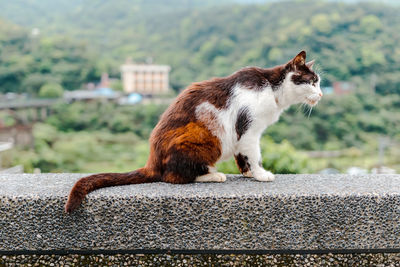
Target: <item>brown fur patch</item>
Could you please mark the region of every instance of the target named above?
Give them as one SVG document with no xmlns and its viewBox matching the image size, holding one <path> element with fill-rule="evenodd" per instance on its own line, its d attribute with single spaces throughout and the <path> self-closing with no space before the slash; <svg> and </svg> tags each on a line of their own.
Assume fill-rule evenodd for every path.
<svg viewBox="0 0 400 267">
<path fill-rule="evenodd" d="M 185 183 L 192 182 L 198 176 L 203 175 L 208 173 L 208 166 L 213 166 L 219 158 L 221 154 L 221 147 L 219 139 L 213 135 L 205 125 L 199 122 L 192 122 L 184 126 L 169 131 L 165 133 L 162 139 L 161 149 L 166 156 L 162 161 L 164 173 L 162 180 L 167 182 L 178 183 Z"/>
<path fill-rule="evenodd" d="M 170 131 L 165 134 L 165 142 L 168 147 L 167 152 L 173 147 L 179 150 L 184 151 L 191 155 L 205 159 L 207 162 L 211 162 L 213 159 L 217 160 L 219 155 L 207 155 L 209 147 L 216 148 L 218 151 L 219 144 L 219 140 L 214 136 L 211 133 L 202 123 L 196 123 L 192 122 L 184 126 Z M 193 145 L 203 145 L 196 152 L 196 154 L 193 154 Z"/>
<path fill-rule="evenodd" d="M 135 171 L 130 172 L 126 173 L 103 173 L 92 175 L 82 178 L 76 182 L 69 195 L 67 202 L 65 206 L 65 210 L 67 213 L 71 212 L 78 207 L 86 195 L 91 192 L 97 189 L 105 187 L 122 185 L 143 183 L 147 183 L 151 182 L 160 181 L 161 177 L 153 172 L 152 170 L 147 170 L 146 168 L 142 168 Z"/>
</svg>

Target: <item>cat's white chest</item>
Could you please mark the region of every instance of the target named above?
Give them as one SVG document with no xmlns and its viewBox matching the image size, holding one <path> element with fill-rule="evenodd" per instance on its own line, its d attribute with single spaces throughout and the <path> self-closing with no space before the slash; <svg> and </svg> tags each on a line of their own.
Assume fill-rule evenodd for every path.
<svg viewBox="0 0 400 267">
<path fill-rule="evenodd" d="M 267 88 L 263 90 L 252 90 L 238 86 L 233 89 L 233 95 L 230 99 L 226 109 L 218 109 L 213 105 L 208 102 L 204 102 L 196 108 L 196 117 L 206 125 L 213 134 L 220 140 L 221 146 L 221 155 L 219 161 L 223 161 L 232 157 L 237 150 L 240 139 L 237 132 L 236 125 L 238 118 L 238 113 L 241 108 L 246 108 L 249 112 L 251 122 L 245 134 L 252 135 L 254 140 L 259 139 L 263 131 L 270 125 L 277 121 L 282 111 L 277 107 L 274 96 L 271 89 Z"/>
<path fill-rule="evenodd" d="M 226 160 L 232 157 L 236 152 L 240 139 L 238 136 L 236 128 L 236 124 L 238 116 L 238 112 L 241 108 L 245 108 L 249 110 L 251 122 L 246 134 L 252 135 L 255 140 L 260 138 L 261 135 L 266 128 L 277 121 L 282 111 L 278 109 L 271 89 L 266 89 L 261 91 L 251 90 L 237 86 L 234 90 L 234 94 L 227 109 L 218 111 L 218 117 L 217 115 L 220 125 L 224 128 L 223 135 L 218 136 L 221 142 L 221 154 L 220 161 Z"/>
<path fill-rule="evenodd" d="M 279 118 L 283 110 L 279 109 L 275 101 L 275 97 L 273 93 L 271 88 L 267 88 L 259 91 L 255 90 L 251 90 L 244 88 L 239 87 L 235 90 L 237 90 L 236 105 L 242 107 L 246 107 L 249 109 L 252 120 L 250 127 L 253 132 L 261 134 L 266 128 L 268 126 L 276 122 Z"/>
</svg>

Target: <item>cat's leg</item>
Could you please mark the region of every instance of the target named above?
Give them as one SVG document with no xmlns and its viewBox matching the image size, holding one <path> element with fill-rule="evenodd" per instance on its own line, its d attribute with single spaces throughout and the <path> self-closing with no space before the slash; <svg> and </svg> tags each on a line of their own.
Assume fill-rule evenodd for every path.
<svg viewBox="0 0 400 267">
<path fill-rule="evenodd" d="M 226 180 L 226 176 L 224 173 L 218 172 L 217 171 L 215 167 L 209 167 L 209 173 L 207 174 L 196 177 L 195 181 L 193 182 L 225 182 Z"/>
<path fill-rule="evenodd" d="M 248 162 L 248 157 L 246 156 L 244 156 L 240 153 L 239 153 L 234 156 L 235 157 L 235 161 L 241 173 L 244 177 L 253 177 L 253 176 L 250 169 L 250 165 Z"/>
<path fill-rule="evenodd" d="M 252 133 L 247 133 L 242 136 L 238 142 L 237 152 L 235 155 L 236 162 L 243 175 L 248 177 L 250 175 L 259 181 L 273 181 L 275 178 L 274 174 L 266 170 L 262 167 L 261 160 L 261 155 L 259 143 L 259 135 Z"/>
<path fill-rule="evenodd" d="M 187 153 L 182 153 L 182 151 L 177 151 L 167 157 L 167 163 L 164 168 L 165 169 L 162 180 L 165 182 L 174 183 L 186 183 L 195 182 L 196 177 L 200 177 L 205 176 L 209 174 L 209 170 L 208 165 L 203 162 L 198 161 L 198 159 L 194 157 Z"/>
<path fill-rule="evenodd" d="M 165 154 L 167 156 L 163 160 L 163 169 L 164 171 L 162 181 L 166 182 L 175 183 L 205 182 L 223 182 L 226 180 L 226 176 L 222 173 L 218 173 L 215 168 L 212 167 L 220 157 L 221 153 L 221 148 L 220 141 L 201 123 L 191 123 L 175 130 L 174 135 L 165 145 L 168 149 Z"/>
<path fill-rule="evenodd" d="M 203 182 L 226 182 L 226 175 L 220 172 L 217 172 L 216 168 L 197 163 L 188 159 L 182 158 L 174 164 L 173 169 L 170 169 L 170 166 L 167 167 L 167 170 L 164 175 L 162 180 L 166 182 L 173 183 Z M 189 177 L 195 177 L 194 180 Z"/>
</svg>

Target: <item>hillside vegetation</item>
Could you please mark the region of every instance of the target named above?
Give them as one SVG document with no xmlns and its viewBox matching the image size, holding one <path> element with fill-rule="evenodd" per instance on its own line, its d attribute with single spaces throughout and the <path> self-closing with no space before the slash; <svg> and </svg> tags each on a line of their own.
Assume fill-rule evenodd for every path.
<svg viewBox="0 0 400 267">
<path fill-rule="evenodd" d="M 95 55 L 96 65 L 101 71 L 108 71 L 115 76 L 119 74 L 119 66 L 128 56 L 141 63 L 151 56 L 155 62 L 172 65 L 171 84 L 177 91 L 192 82 L 229 74 L 241 67 L 249 65 L 270 66 L 285 62 L 302 49 L 308 50 L 310 58 L 315 58 L 324 76 L 323 86 L 329 85 L 333 80 L 352 80 L 361 86 L 369 86 L 372 72 L 378 76 L 376 87 L 377 92 L 382 94 L 399 93 L 400 75 L 400 34 L 398 30 L 400 26 L 399 7 L 371 4 L 352 5 L 337 3 L 306 1 L 286 2 L 258 5 L 250 5 L 226 4 L 230 1 L 223 1 L 220 5 L 209 7 L 212 2 L 175 0 L 167 5 L 164 1 L 128 1 L 124 0 L 110 1 L 63 1 L 56 7 L 52 4 L 46 5 L 47 1 L 40 1 L 33 10 L 24 8 L 25 12 L 35 12 L 27 16 L 16 13 L 12 6 L 19 6 L 28 1 L 19 0 L 9 4 L 0 14 L 29 28 L 37 27 L 41 30 L 40 38 L 46 40 L 50 37 L 63 40 L 67 37 L 79 43 L 78 47 L 84 47 Z M 91 75 L 79 74 L 79 78 L 88 80 L 93 79 Z M 27 46 L 32 41 L 24 39 L 20 46 Z M 33 73 L 47 71 L 40 69 L 31 69 Z M 67 88 L 74 88 L 75 86 L 65 84 Z M 38 10 L 42 10 L 43 16 L 39 16 Z M 77 49 L 76 55 L 82 55 Z"/>
<path fill-rule="evenodd" d="M 355 164 L 367 168 L 375 165 L 379 136 L 389 136 L 393 143 L 386 152 L 387 164 L 400 170 L 399 154 L 400 132 L 400 35 L 400 7 L 364 3 L 358 4 L 312 1 L 285 1 L 266 4 L 239 4 L 235 1 L 225 0 L 215 5 L 213 1 L 193 1 L 179 0 L 169 1 L 153 0 L 149 1 L 105 0 L 88 1 L 78 0 L 53 2 L 49 0 L 37 1 L 18 0 L 7 3 L 0 11 L 0 76 L 0 92 L 27 92 L 35 96 L 41 88 L 55 87 L 70 90 L 78 89 L 88 82 L 98 81 L 102 72 L 107 71 L 114 77 L 119 77 L 119 66 L 128 56 L 138 62 L 144 62 L 150 58 L 156 63 L 170 64 L 172 68 L 170 82 L 177 93 L 192 82 L 230 74 L 243 66 L 254 65 L 264 67 L 285 63 L 302 49 L 308 50 L 308 59 L 316 59 L 318 72 L 322 75 L 322 86 L 330 86 L 333 81 L 347 80 L 356 84 L 356 92 L 341 96 L 325 96 L 319 105 L 311 111 L 294 106 L 284 114 L 279 122 L 268 129 L 263 140 L 263 150 L 268 152 L 263 160 L 265 166 L 277 172 L 310 172 L 329 166 L 342 169 Z M 34 133 L 38 141 L 33 150 L 15 153 L 9 161 L 24 163 L 28 170 L 38 167 L 46 171 L 72 171 L 129 170 L 144 163 L 147 153 L 147 139 L 164 107 L 145 106 L 123 107 L 102 103 L 84 104 L 60 105 L 45 123 L 36 127 Z M 295 150 L 345 150 L 345 158 L 321 162 L 319 158 L 311 160 Z M 220 166 L 225 172 L 235 171 L 233 161 Z M 94 154 L 99 155 L 98 162 L 93 158 Z M 79 164 L 73 165 L 76 158 L 80 159 Z M 127 145 L 130 138 L 133 147 Z M 111 132 L 116 140 L 111 140 Z"/>
<path fill-rule="evenodd" d="M 83 83 L 98 79 L 101 74 L 95 66 L 100 63 L 94 61 L 94 57 L 87 45 L 83 42 L 73 41 L 66 37 L 41 37 L 32 35 L 28 30 L 7 22 L 0 20 L 0 93 L 10 92 L 29 93 L 35 95 L 44 84 L 60 84 L 66 89 L 73 90 L 81 87 Z"/>
</svg>

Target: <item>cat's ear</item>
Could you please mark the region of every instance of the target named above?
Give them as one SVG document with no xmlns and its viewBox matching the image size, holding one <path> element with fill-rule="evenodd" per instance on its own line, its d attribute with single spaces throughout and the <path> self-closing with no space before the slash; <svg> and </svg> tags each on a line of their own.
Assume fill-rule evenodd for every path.
<svg viewBox="0 0 400 267">
<path fill-rule="evenodd" d="M 315 62 L 315 60 L 312 60 L 308 62 L 307 61 L 306 65 L 311 71 L 312 69 L 312 68 Z"/>
<path fill-rule="evenodd" d="M 292 63 L 295 69 L 297 69 L 297 68 L 305 65 L 306 61 L 306 53 L 305 51 L 301 51 L 297 56 L 293 58 Z"/>
</svg>

